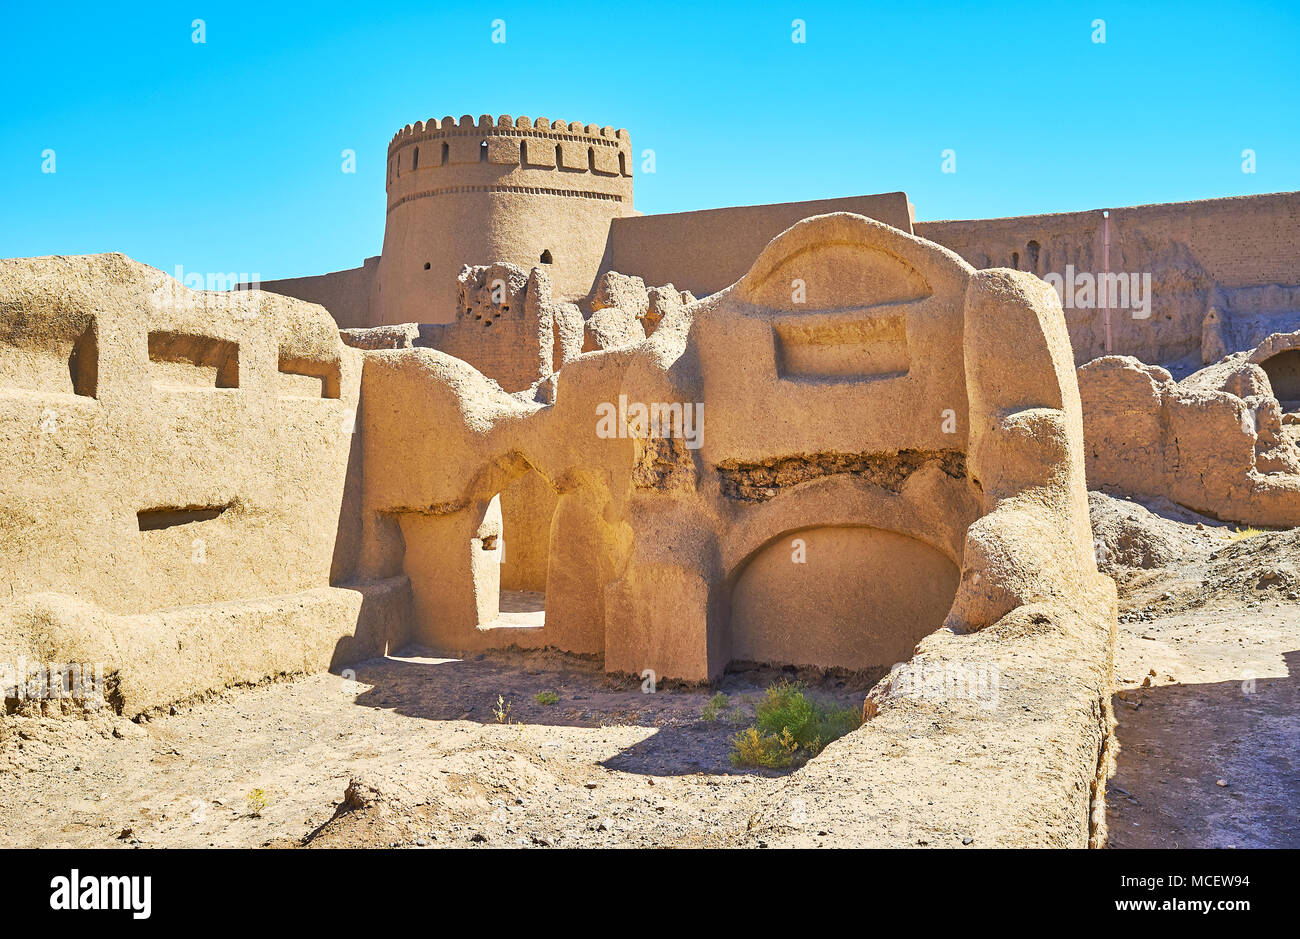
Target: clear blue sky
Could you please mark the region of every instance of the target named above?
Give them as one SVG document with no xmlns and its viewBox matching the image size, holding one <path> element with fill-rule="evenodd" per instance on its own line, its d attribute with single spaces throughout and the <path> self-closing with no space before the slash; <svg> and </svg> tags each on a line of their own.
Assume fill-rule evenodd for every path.
<svg viewBox="0 0 1300 939">
<path fill-rule="evenodd" d="M 649 213 L 906 190 L 922 219 L 987 217 L 1300 189 L 1300 3 L 1261 3 L 999 3 L 982 12 L 969 3 L 637 3 L 314 3 L 295 10 L 272 3 L 50 4 L 6 1 L 0 28 L 0 257 L 121 251 L 166 271 L 236 271 L 269 279 L 353 267 L 382 248 L 385 145 L 402 124 L 446 114 L 524 114 L 628 128 L 635 153 L 654 148 L 657 173 L 636 173 L 636 208 Z M 357 151 L 357 173 L 340 172 L 345 147 Z M 942 150 L 957 153 L 957 173 L 940 173 Z M 1257 173 L 1241 172 L 1243 149 L 1257 152 Z M 190 41 L 195 17 L 206 21 L 206 44 Z M 806 44 L 791 42 L 793 19 L 806 21 Z M 491 42 L 494 19 L 506 21 L 506 43 Z M 41 173 L 44 150 L 55 150 L 56 173 Z M 1096 18 L 1106 21 L 1106 44 L 1091 41 Z"/>
</svg>

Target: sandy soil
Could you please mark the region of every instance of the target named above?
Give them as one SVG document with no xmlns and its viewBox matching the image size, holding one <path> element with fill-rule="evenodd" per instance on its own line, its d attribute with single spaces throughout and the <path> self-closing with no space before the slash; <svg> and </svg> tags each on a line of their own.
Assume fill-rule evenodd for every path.
<svg viewBox="0 0 1300 939">
<path fill-rule="evenodd" d="M 669 687 L 647 695 L 638 681 L 613 685 L 594 663 L 551 653 L 494 653 L 463 661 L 413 655 L 364 662 L 352 678 L 329 674 L 238 689 L 142 724 L 110 718 L 79 720 L 16 719 L 14 733 L 0 751 L 0 846 L 330 846 L 727 845 L 739 838 L 761 793 L 780 782 L 777 773 L 733 769 L 728 760 L 731 736 L 752 716 L 752 702 L 780 673 L 758 670 L 730 675 L 722 686 L 733 705 L 715 721 L 700 716 L 712 692 Z M 843 704 L 858 705 L 870 681 L 850 676 L 822 680 L 817 693 Z M 547 690 L 560 696 L 555 705 L 538 704 L 533 696 Z M 511 706 L 506 723 L 497 723 L 498 695 Z M 260 788 L 268 804 L 258 812 L 249 796 Z"/>
</svg>

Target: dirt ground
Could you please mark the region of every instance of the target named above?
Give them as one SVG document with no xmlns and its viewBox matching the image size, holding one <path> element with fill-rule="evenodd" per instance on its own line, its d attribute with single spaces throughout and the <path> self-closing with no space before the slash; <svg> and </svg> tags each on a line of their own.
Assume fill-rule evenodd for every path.
<svg viewBox="0 0 1300 939">
<path fill-rule="evenodd" d="M 1234 540 L 1234 528 L 1161 504 L 1157 516 L 1138 504 L 1092 494 L 1093 518 L 1101 555 L 1109 550 L 1122 601 L 1116 655 L 1118 739 L 1121 747 L 1116 774 L 1108 786 L 1108 820 L 1111 847 L 1300 847 L 1300 586 L 1300 530 L 1261 533 Z M 1133 566 L 1136 544 L 1146 548 L 1148 567 Z"/>
<path fill-rule="evenodd" d="M 0 846 L 158 847 L 173 846 L 725 846 L 742 844 L 754 808 L 782 782 L 781 772 L 734 769 L 728 759 L 732 734 L 747 724 L 763 688 L 794 670 L 757 669 L 729 674 L 721 686 L 729 705 L 713 720 L 704 713 L 712 690 L 668 686 L 646 694 L 637 681 L 607 679 L 596 662 L 554 653 L 493 653 L 460 660 L 409 653 L 363 663 L 345 675 L 323 674 L 234 689 L 139 723 L 104 714 L 81 720 L 10 716 L 0 726 Z M 1300 530 L 1233 539 L 1232 529 L 1168 505 L 1145 507 L 1094 493 L 1092 505 L 1099 557 L 1121 587 L 1121 617 L 1116 659 L 1120 757 L 1107 797 L 1112 847 L 1300 847 L 1300 689 Z M 802 676 L 820 696 L 846 706 L 859 704 L 875 675 Z M 544 691 L 557 695 L 554 705 L 535 700 Z"/>
<path fill-rule="evenodd" d="M 463 661 L 409 654 L 357 665 L 354 676 L 326 674 L 238 689 L 141 724 L 118 719 L 64 720 L 21 718 L 0 755 L 0 846 L 532 846 L 721 846 L 737 841 L 760 794 L 780 781 L 777 772 L 733 769 L 728 760 L 731 737 L 752 715 L 754 700 L 784 673 L 758 670 L 729 675 L 721 687 L 731 705 L 714 720 L 701 715 L 714 691 L 667 687 L 645 694 L 640 682 L 611 683 L 595 663 L 560 654 L 502 652 Z M 866 676 L 824 677 L 815 690 L 826 699 L 857 707 L 870 683 Z M 549 690 L 559 697 L 554 705 L 539 704 L 533 697 Z M 498 697 L 510 708 L 500 723 Z"/>
</svg>

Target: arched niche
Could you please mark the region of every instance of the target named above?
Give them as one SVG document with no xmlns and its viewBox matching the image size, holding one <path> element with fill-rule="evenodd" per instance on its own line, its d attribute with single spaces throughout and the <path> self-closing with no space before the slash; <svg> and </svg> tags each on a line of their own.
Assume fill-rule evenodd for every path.
<svg viewBox="0 0 1300 939">
<path fill-rule="evenodd" d="M 820 526 L 789 531 L 770 540 L 748 558 L 733 577 L 730 624 L 731 660 L 865 669 L 908 660 L 917 641 L 941 626 L 956 594 L 960 574 L 955 563 L 936 548 L 910 536 L 877 528 L 850 526 Z"/>
</svg>

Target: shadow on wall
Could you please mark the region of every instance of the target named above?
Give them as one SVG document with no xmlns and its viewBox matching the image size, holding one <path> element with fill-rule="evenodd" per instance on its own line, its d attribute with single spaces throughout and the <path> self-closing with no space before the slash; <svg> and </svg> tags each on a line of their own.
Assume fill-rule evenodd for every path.
<svg viewBox="0 0 1300 939">
<path fill-rule="evenodd" d="M 359 561 L 362 526 L 363 444 L 359 414 L 345 416 L 341 432 L 350 434 L 346 471 L 337 515 L 329 581 L 332 586 L 343 586 L 354 579 Z"/>
<path fill-rule="evenodd" d="M 541 474 L 530 466 L 528 471 L 500 493 L 503 532 L 500 553 L 500 585 L 502 591 L 521 591 L 546 593 L 547 585 L 550 530 L 557 502 L 557 493 Z"/>
</svg>

